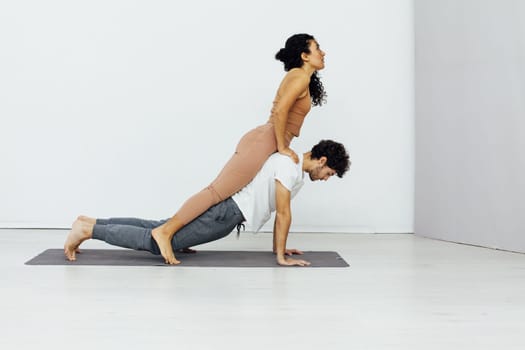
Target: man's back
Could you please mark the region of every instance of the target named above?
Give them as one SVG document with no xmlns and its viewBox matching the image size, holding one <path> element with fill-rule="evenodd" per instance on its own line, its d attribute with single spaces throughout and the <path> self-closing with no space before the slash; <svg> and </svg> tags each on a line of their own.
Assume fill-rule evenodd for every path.
<svg viewBox="0 0 525 350">
<path fill-rule="evenodd" d="M 303 185 L 304 174 L 302 170 L 302 165 L 303 159 L 300 155 L 300 162 L 296 165 L 290 157 L 275 152 L 266 162 L 253 180 L 244 188 L 232 197 L 242 212 L 250 229 L 257 232 L 270 217 L 271 212 L 275 211 L 275 180 L 277 180 L 287 189 L 291 192 L 292 199 Z"/>
</svg>

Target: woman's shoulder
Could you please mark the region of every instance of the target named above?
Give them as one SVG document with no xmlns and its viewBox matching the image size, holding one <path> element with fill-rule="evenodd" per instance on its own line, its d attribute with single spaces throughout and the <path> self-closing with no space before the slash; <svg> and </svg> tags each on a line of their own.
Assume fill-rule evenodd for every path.
<svg viewBox="0 0 525 350">
<path fill-rule="evenodd" d="M 310 80 L 310 78 L 306 72 L 303 69 L 299 68 L 293 68 L 287 72 L 285 76 L 285 80 L 286 78 L 297 79 Z"/>
<path fill-rule="evenodd" d="M 282 88 L 287 88 L 291 86 L 295 86 L 303 88 L 307 88 L 310 82 L 310 78 L 305 71 L 299 68 L 293 68 L 292 70 L 288 71 L 284 77 L 280 86 Z"/>
</svg>

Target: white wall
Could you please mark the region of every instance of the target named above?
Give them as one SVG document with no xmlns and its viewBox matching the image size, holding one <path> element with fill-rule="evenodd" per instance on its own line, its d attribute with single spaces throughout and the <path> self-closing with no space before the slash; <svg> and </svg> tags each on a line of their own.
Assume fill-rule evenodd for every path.
<svg viewBox="0 0 525 350">
<path fill-rule="evenodd" d="M 525 2 L 517 0 L 491 0 L 434 1 L 416 1 L 415 13 L 416 23 L 416 190 L 415 232 L 419 235 L 458 242 L 516 251 L 525 252 L 525 237 L 523 233 L 525 222 L 525 105 Z"/>
<path fill-rule="evenodd" d="M 313 1 L 279 1 L 205 0 L 196 2 L 117 0 L 81 2 L 28 0 L 0 4 L 0 116 L 1 120 L 0 157 L 0 227 L 67 227 L 79 213 L 97 216 L 133 216 L 159 218 L 170 216 L 188 196 L 208 184 L 229 157 L 241 135 L 249 129 L 266 121 L 277 86 L 284 73 L 281 64 L 272 57 L 289 35 L 298 32 L 313 33 L 327 54 L 322 78 L 328 93 L 328 105 L 313 108 L 298 139 L 292 145 L 298 151 L 304 151 L 323 137 L 342 141 L 350 150 L 353 166 L 347 177 L 320 184 L 307 184 L 294 204 L 294 230 L 311 231 L 386 232 L 413 232 L 413 73 L 412 0 Z"/>
</svg>

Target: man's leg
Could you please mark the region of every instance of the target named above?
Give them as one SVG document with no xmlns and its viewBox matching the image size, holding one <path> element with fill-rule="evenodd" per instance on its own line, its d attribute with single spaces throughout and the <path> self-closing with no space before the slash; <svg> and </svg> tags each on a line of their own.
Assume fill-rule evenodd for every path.
<svg viewBox="0 0 525 350">
<path fill-rule="evenodd" d="M 137 218 L 128 217 L 103 219 L 99 218 L 95 218 L 84 216 L 79 216 L 78 219 L 88 222 L 92 224 L 104 225 L 113 224 L 125 225 L 141 227 L 146 228 L 154 228 L 159 226 L 168 220 L 149 220 Z"/>
<path fill-rule="evenodd" d="M 155 254 L 158 254 L 158 248 L 155 244 L 151 245 L 147 240 L 148 234 L 151 235 L 151 229 L 160 225 L 166 221 L 147 220 L 132 218 L 122 218 L 100 219 L 91 218 L 86 216 L 79 216 L 73 224 L 64 246 L 64 251 L 67 259 L 72 261 L 76 260 L 76 254 L 81 243 L 88 239 L 93 238 L 105 241 L 110 244 L 133 249 L 150 251 Z"/>
<path fill-rule="evenodd" d="M 137 219 L 122 218 L 106 219 L 96 219 L 94 224 L 92 218 L 80 217 L 74 223 L 65 245 L 65 253 L 67 258 L 72 261 L 76 259 L 75 249 L 84 241 L 91 238 L 101 240 L 113 245 L 138 250 L 145 250 L 157 255 L 161 254 L 160 249 L 151 234 L 152 228 L 145 227 L 153 227 L 163 221 L 152 221 Z M 244 217 L 233 200 L 230 198 L 215 205 L 184 227 L 172 238 L 172 249 L 177 250 L 213 241 L 224 237 L 231 233 L 236 226 L 244 221 Z M 135 224 L 136 226 L 116 224 L 110 222 L 117 222 L 131 224 Z"/>
<path fill-rule="evenodd" d="M 76 254 L 81 243 L 86 240 L 92 238 L 92 229 L 94 225 L 92 223 L 82 219 L 84 217 L 79 216 L 72 225 L 72 227 L 66 239 L 64 246 L 64 252 L 68 260 L 72 261 L 76 260 Z"/>
<path fill-rule="evenodd" d="M 158 221 L 152 220 L 147 220 L 136 218 L 117 218 L 101 219 L 97 219 L 85 216 L 78 217 L 82 220 L 102 225 L 113 224 L 119 224 L 135 226 L 140 227 L 151 228 L 155 228 L 161 225 L 167 221 L 167 219 Z M 179 252 L 188 253 L 196 253 L 197 251 L 189 247 L 180 249 Z M 80 251 L 77 247 L 76 253 L 80 253 Z"/>
</svg>

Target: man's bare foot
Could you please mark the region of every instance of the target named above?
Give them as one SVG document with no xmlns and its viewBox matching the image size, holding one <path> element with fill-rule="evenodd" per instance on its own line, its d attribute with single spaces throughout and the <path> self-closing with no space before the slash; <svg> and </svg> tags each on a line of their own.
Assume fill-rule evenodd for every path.
<svg viewBox="0 0 525 350">
<path fill-rule="evenodd" d="M 172 264 L 170 265 L 180 264 L 180 261 L 176 259 L 175 255 L 174 255 L 171 243 L 171 239 L 170 235 L 165 233 L 162 229 L 162 227 L 158 227 L 152 230 L 152 237 L 156 242 L 164 259 L 166 264 Z"/>
<path fill-rule="evenodd" d="M 72 228 L 67 237 L 64 246 L 64 252 L 67 259 L 71 261 L 76 261 L 76 253 L 78 252 L 80 244 L 84 241 L 92 237 L 92 233 L 93 225 L 79 219 L 78 219 L 73 223 Z"/>
<path fill-rule="evenodd" d="M 88 223 L 92 225 L 95 225 L 96 223 L 96 218 L 89 217 L 87 216 L 81 215 L 77 217 L 77 219 Z M 82 253 L 78 246 L 75 250 L 76 253 Z"/>
</svg>

